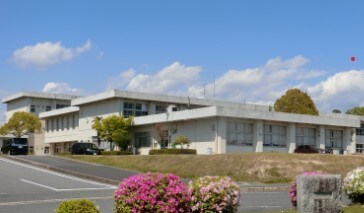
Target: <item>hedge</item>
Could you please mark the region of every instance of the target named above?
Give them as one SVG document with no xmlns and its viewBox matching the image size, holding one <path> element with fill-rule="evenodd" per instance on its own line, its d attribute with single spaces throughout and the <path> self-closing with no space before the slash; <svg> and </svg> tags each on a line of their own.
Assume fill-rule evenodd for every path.
<svg viewBox="0 0 364 213">
<path fill-rule="evenodd" d="M 197 154 L 197 151 L 194 149 L 179 149 L 174 148 L 170 149 L 154 149 L 149 151 L 149 155 L 160 155 L 177 154 Z"/>
<path fill-rule="evenodd" d="M 68 200 L 64 201 L 55 209 L 55 213 L 96 213 L 100 213 L 99 209 L 98 208 L 91 200 L 87 199 L 74 199 L 72 200 Z"/>
<path fill-rule="evenodd" d="M 134 153 L 127 151 L 103 151 L 102 150 L 101 155 L 131 155 Z"/>
</svg>

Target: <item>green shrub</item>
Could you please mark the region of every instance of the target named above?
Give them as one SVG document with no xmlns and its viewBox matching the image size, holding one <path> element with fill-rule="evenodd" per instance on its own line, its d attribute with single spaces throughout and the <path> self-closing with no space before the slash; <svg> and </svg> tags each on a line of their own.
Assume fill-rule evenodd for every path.
<svg viewBox="0 0 364 213">
<path fill-rule="evenodd" d="M 173 144 L 176 145 L 180 145 L 182 150 L 183 148 L 184 147 L 182 146 L 187 145 L 187 147 L 189 147 L 191 143 L 190 139 L 188 137 L 184 136 L 177 136 L 174 141 Z"/>
<path fill-rule="evenodd" d="M 197 154 L 197 151 L 194 149 L 177 149 L 174 148 L 170 149 L 154 149 L 149 151 L 149 155 L 165 155 L 172 154 L 170 155 L 177 154 Z"/>
<path fill-rule="evenodd" d="M 131 155 L 134 153 L 127 151 L 103 151 L 102 150 L 101 155 Z"/>
<path fill-rule="evenodd" d="M 226 176 L 205 176 L 195 180 L 189 182 L 189 188 L 192 194 L 191 203 L 192 211 L 193 213 L 208 212 L 216 212 L 233 213 L 237 211 L 239 205 L 240 195 L 240 189 L 238 184 Z"/>
<path fill-rule="evenodd" d="M 349 198 L 350 199 L 351 199 L 353 203 L 359 203 L 363 204 L 364 202 L 364 167 L 358 167 L 347 174 L 343 181 L 343 186 L 344 190 Z"/>
<path fill-rule="evenodd" d="M 85 199 L 73 199 L 75 200 L 70 200 L 64 201 L 55 209 L 55 213 L 100 213 L 100 212 L 97 207 L 91 200 Z"/>
</svg>

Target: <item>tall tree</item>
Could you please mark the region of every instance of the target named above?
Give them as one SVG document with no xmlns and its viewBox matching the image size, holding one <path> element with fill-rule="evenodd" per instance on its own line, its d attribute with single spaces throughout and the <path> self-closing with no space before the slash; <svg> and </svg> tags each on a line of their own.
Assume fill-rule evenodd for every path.
<svg viewBox="0 0 364 213">
<path fill-rule="evenodd" d="M 4 125 L 0 127 L 0 135 L 12 134 L 13 135 L 18 138 L 19 138 L 30 133 L 40 133 L 42 132 L 41 127 L 41 123 L 38 117 L 33 114 L 26 112 L 15 112 L 8 122 L 4 124 Z"/>
<path fill-rule="evenodd" d="M 361 107 L 357 106 L 359 107 L 354 107 L 346 111 L 346 114 L 360 115 L 364 115 L 364 107 Z"/>
<path fill-rule="evenodd" d="M 295 88 L 293 89 L 287 90 L 285 94 L 275 101 L 274 107 L 275 111 L 281 112 L 296 113 L 301 114 L 318 115 L 319 113 L 315 105 L 310 96 L 306 93 L 301 91 L 301 90 Z"/>
<path fill-rule="evenodd" d="M 337 109 L 335 109 L 331 112 L 334 113 L 340 114 L 341 112 L 341 110 Z"/>
<path fill-rule="evenodd" d="M 126 150 L 129 145 L 130 145 L 131 139 L 131 126 L 133 118 L 132 117 L 126 118 L 122 116 L 113 115 L 103 119 L 99 117 L 94 117 L 92 128 L 96 130 L 98 134 L 98 136 L 106 141 L 110 142 L 110 149 L 113 150 L 114 148 L 114 144 L 115 144 L 122 150 Z"/>
</svg>

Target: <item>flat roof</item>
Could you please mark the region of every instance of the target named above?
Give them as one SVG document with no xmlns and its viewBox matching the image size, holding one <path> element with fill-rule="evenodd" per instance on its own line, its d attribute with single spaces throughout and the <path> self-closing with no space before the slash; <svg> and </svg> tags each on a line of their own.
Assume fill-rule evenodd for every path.
<svg viewBox="0 0 364 213">
<path fill-rule="evenodd" d="M 81 97 L 81 96 L 70 95 L 60 94 L 56 94 L 40 92 L 21 92 L 2 98 L 2 102 L 5 103 L 7 103 L 13 101 L 17 99 L 29 97 L 32 98 L 54 99 L 59 100 L 70 100 Z"/>
<path fill-rule="evenodd" d="M 207 107 L 195 109 L 170 112 L 159 114 L 150 115 L 137 117 L 134 117 L 133 124 L 137 126 L 159 123 L 164 122 L 170 122 L 188 120 L 199 119 L 213 117 L 218 117 L 239 118 L 269 121 L 303 124 L 346 127 L 357 128 L 355 127 L 360 127 L 360 120 L 359 116 L 355 117 L 334 117 L 323 115 L 318 116 L 289 113 L 266 111 L 267 112 L 256 110 L 244 109 L 233 107 L 211 106 L 213 107 Z"/>
<path fill-rule="evenodd" d="M 71 107 L 67 107 L 53 110 L 39 113 L 39 117 L 40 119 L 45 118 L 52 117 L 56 116 L 61 115 L 72 113 L 78 112 L 79 111 L 79 107 L 75 106 L 69 106 Z"/>
<path fill-rule="evenodd" d="M 108 91 L 89 96 L 85 97 L 78 98 L 71 101 L 71 105 L 78 106 L 92 103 L 114 98 L 122 98 L 127 99 L 140 100 L 170 103 L 173 104 L 200 105 L 198 106 L 232 106 L 264 110 L 269 110 L 269 106 L 265 105 L 261 105 L 247 104 L 235 102 L 225 101 L 219 100 L 205 99 L 195 98 L 187 96 L 178 96 L 158 94 L 147 93 L 141 92 L 128 91 L 114 90 L 110 90 Z"/>
</svg>

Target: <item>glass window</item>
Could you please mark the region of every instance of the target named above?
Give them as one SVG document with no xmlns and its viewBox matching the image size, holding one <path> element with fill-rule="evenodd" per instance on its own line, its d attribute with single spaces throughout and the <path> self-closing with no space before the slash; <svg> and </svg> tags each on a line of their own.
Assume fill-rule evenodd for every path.
<svg viewBox="0 0 364 213">
<path fill-rule="evenodd" d="M 253 143 L 253 131 L 252 124 L 248 123 L 238 122 L 228 122 L 228 132 L 227 136 L 228 136 L 227 140 L 227 144 L 230 145 L 234 145 L 251 146 Z"/>
<path fill-rule="evenodd" d="M 140 103 L 134 103 L 124 102 L 123 116 L 125 117 L 134 116 L 138 116 L 147 115 L 148 113 L 147 111 L 143 111 L 143 105 Z"/>
<path fill-rule="evenodd" d="M 285 147 L 286 147 L 286 128 L 285 126 L 271 125 L 264 125 L 264 130 L 263 145 L 266 146 Z"/>
<path fill-rule="evenodd" d="M 356 144 L 356 152 L 359 153 L 363 153 L 364 145 L 362 144 Z"/>
<path fill-rule="evenodd" d="M 297 146 L 307 145 L 310 146 L 315 146 L 316 135 L 315 132 L 316 132 L 315 128 L 297 127 L 296 130 L 296 142 Z"/>
<path fill-rule="evenodd" d="M 46 106 L 46 111 L 50 111 L 51 110 L 51 106 Z"/>
<path fill-rule="evenodd" d="M 343 131 L 341 130 L 334 130 L 326 129 L 325 132 L 325 147 L 330 149 L 335 148 L 343 148 Z"/>
<path fill-rule="evenodd" d="M 156 108 L 156 114 L 164 113 L 168 110 L 166 110 L 166 106 L 158 105 L 157 104 L 155 110 Z"/>
<path fill-rule="evenodd" d="M 30 107 L 30 111 L 31 113 L 35 113 L 35 105 L 31 105 Z"/>
<path fill-rule="evenodd" d="M 136 148 L 147 147 L 151 147 L 151 137 L 149 133 L 150 132 L 138 132 L 140 133 L 135 133 L 135 146 Z"/>
</svg>

